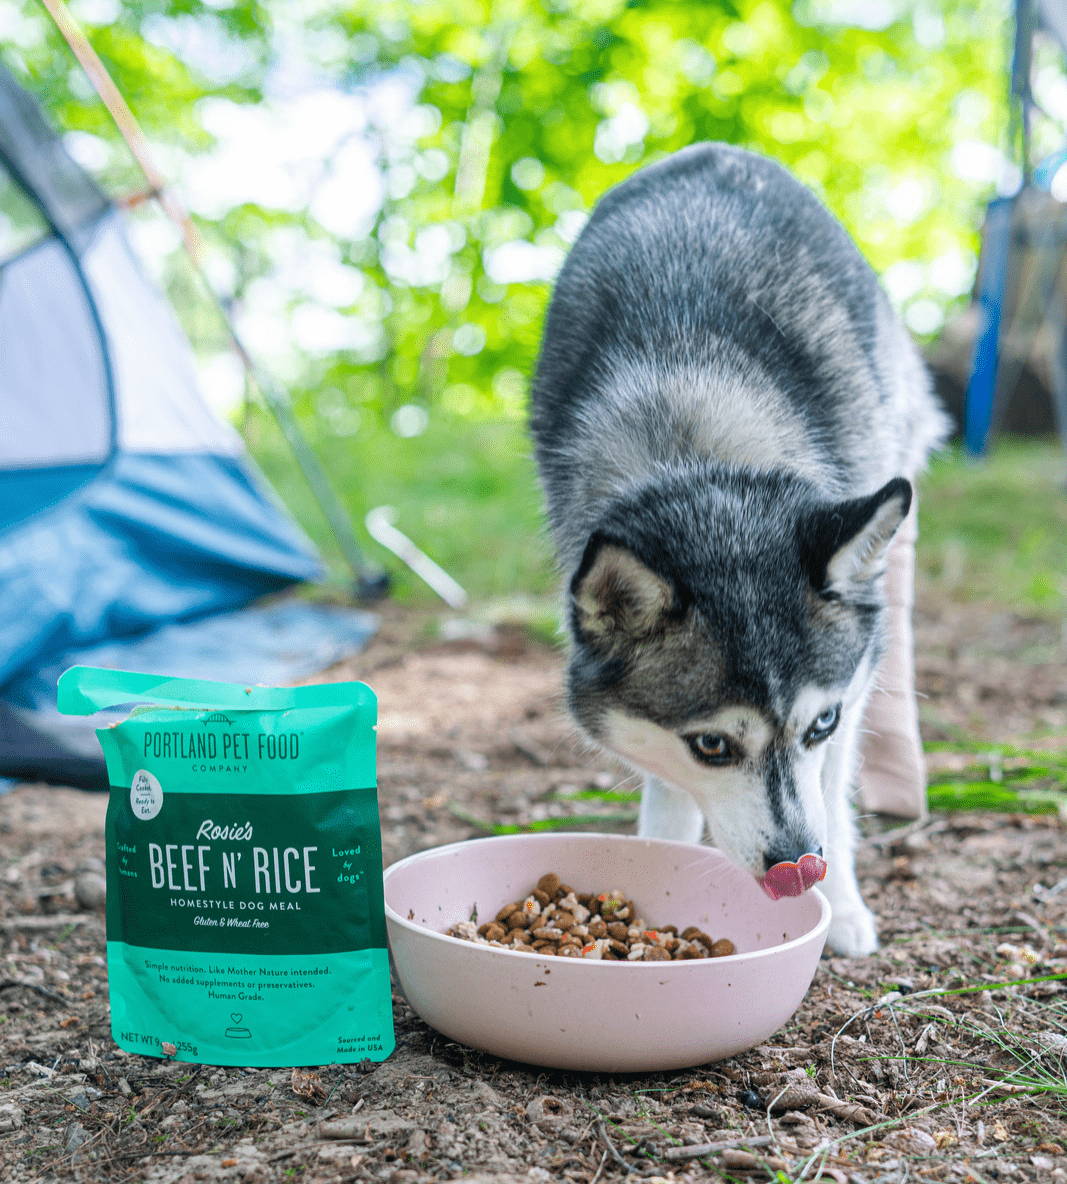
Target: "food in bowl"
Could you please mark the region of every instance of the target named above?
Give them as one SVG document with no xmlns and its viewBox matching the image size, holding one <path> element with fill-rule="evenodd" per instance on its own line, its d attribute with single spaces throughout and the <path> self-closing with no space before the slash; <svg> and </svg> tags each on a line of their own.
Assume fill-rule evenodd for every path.
<svg viewBox="0 0 1067 1184">
<path fill-rule="evenodd" d="M 818 890 L 772 902 L 752 876 L 714 848 L 624 835 L 556 832 L 475 839 L 424 851 L 393 864 L 385 873 L 386 916 L 397 979 L 417 1016 L 448 1038 L 511 1060 L 558 1069 L 606 1072 L 662 1071 L 705 1064 L 753 1047 L 784 1025 L 800 1005 L 815 973 L 829 923 L 830 906 Z M 710 935 L 727 934 L 738 949 L 732 957 L 646 962 L 545 956 L 449 937 L 444 931 L 459 920 L 477 915 L 479 924 L 493 920 L 500 905 L 522 900 L 547 867 L 574 887 L 622 885 L 647 919 L 690 921 Z"/>
<path fill-rule="evenodd" d="M 597 893 L 578 893 L 553 872 L 543 874 L 524 899 L 510 902 L 498 910 L 493 921 L 478 925 L 476 920 L 460 921 L 446 930 L 447 936 L 530 954 L 610 961 L 678 961 L 728 956 L 737 952 L 733 942 L 725 938 L 716 940 L 695 925 L 680 931 L 675 924 L 651 927 L 639 916 L 635 904 L 619 890 Z"/>
</svg>

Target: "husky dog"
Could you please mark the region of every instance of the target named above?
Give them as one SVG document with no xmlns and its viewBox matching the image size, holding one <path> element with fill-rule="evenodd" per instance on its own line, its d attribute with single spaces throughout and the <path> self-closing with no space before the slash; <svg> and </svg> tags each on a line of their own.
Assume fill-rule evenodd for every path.
<svg viewBox="0 0 1067 1184">
<path fill-rule="evenodd" d="M 699 842 L 706 823 L 713 841 L 775 894 L 800 892 L 824 871 L 833 914 L 829 943 L 843 955 L 864 955 L 878 948 L 875 923 L 858 890 L 849 799 L 856 773 L 857 733 L 882 650 L 883 576 L 889 543 L 910 509 L 912 479 L 946 429 L 916 350 L 854 244 L 814 196 L 774 162 L 728 146 L 701 143 L 639 172 L 603 197 L 569 255 L 553 292 L 532 392 L 532 431 L 552 529 L 567 582 L 570 649 L 567 679 L 570 710 L 584 733 L 644 774 L 640 834 Z M 769 884 L 768 870 L 792 867 L 797 887 Z"/>
</svg>

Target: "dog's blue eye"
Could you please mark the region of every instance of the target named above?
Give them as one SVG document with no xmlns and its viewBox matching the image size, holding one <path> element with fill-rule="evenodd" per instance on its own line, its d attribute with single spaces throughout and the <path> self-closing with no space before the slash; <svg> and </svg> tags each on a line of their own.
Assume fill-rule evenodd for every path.
<svg viewBox="0 0 1067 1184">
<path fill-rule="evenodd" d="M 735 759 L 735 752 L 729 740 L 720 734 L 708 733 L 689 736 L 685 738 L 694 756 L 702 762 L 715 765 L 732 763 Z"/>
<path fill-rule="evenodd" d="M 813 722 L 805 736 L 805 742 L 810 745 L 814 744 L 826 739 L 836 728 L 839 722 L 841 710 L 840 705 L 835 706 L 821 713 L 819 717 Z"/>
</svg>

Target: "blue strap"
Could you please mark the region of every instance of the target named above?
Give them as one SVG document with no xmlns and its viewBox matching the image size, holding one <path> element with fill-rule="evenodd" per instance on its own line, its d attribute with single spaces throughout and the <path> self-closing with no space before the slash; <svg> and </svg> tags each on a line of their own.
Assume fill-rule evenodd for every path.
<svg viewBox="0 0 1067 1184">
<path fill-rule="evenodd" d="M 994 199 L 988 206 L 982 271 L 977 300 L 980 317 L 971 370 L 965 397 L 964 436 L 967 449 L 972 456 L 985 455 L 992 423 L 1000 356 L 1000 346 L 1003 304 L 1009 272 L 1015 196 Z"/>
</svg>

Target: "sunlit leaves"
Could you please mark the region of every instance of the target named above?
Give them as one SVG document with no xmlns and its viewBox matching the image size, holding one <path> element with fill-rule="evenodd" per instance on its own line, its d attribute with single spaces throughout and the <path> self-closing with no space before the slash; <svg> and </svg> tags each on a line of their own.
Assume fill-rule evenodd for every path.
<svg viewBox="0 0 1067 1184">
<path fill-rule="evenodd" d="M 231 257 L 232 295 L 269 344 L 292 338 L 285 376 L 309 411 L 326 388 L 339 425 L 345 404 L 386 421 L 411 402 L 467 416 L 519 413 L 552 275 L 597 197 L 641 165 L 697 140 L 722 139 L 774 155 L 814 188 L 851 231 L 917 332 L 932 332 L 970 284 L 980 211 L 1001 166 L 1009 28 L 1008 0 L 701 0 L 291 0 L 280 6 L 245 0 L 207 6 L 187 0 L 85 0 L 87 13 L 111 2 L 122 18 L 89 25 L 94 42 L 175 174 L 196 179 L 191 162 L 224 136 L 208 102 L 252 105 L 281 121 L 312 109 L 278 102 L 287 87 L 346 96 L 360 115 L 310 174 L 301 199 L 251 192 L 202 222 L 211 251 Z M 113 147 L 103 172 L 116 188 L 130 188 L 135 177 L 103 115 L 33 0 L 16 0 L 23 24 L 16 61 L 65 126 L 91 133 Z M 252 297 L 270 290 L 270 313 Z M 270 128 L 260 151 L 271 152 Z"/>
</svg>

